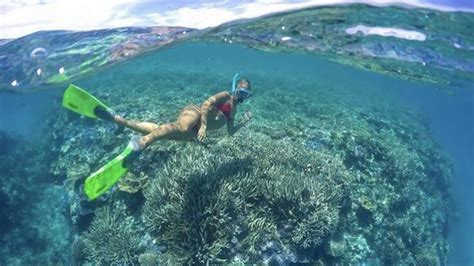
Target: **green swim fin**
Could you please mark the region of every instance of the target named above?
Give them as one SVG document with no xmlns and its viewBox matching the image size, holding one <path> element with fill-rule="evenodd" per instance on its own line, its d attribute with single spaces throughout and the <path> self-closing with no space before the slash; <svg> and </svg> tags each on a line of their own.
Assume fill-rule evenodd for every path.
<svg viewBox="0 0 474 266">
<path fill-rule="evenodd" d="M 62 103 L 64 107 L 90 118 L 94 118 L 111 119 L 111 114 L 114 113 L 112 109 L 108 107 L 95 97 L 86 91 L 72 84 L 71 83 L 64 93 Z"/>
<path fill-rule="evenodd" d="M 93 200 L 100 196 L 112 187 L 121 177 L 127 173 L 129 164 L 128 162 L 136 158 L 137 154 L 129 144 L 126 149 L 122 153 L 85 179 L 84 191 L 87 196 L 89 200 Z"/>
</svg>

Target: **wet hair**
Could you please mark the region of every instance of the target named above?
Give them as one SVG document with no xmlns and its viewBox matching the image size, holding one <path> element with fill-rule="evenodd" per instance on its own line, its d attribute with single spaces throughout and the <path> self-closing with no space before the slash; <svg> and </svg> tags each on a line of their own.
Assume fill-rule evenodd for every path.
<svg viewBox="0 0 474 266">
<path fill-rule="evenodd" d="M 244 78 L 242 78 L 238 80 L 237 85 L 243 82 L 246 82 L 248 85 L 249 86 L 245 89 L 248 89 L 250 92 L 251 88 L 251 84 L 249 80 Z"/>
</svg>

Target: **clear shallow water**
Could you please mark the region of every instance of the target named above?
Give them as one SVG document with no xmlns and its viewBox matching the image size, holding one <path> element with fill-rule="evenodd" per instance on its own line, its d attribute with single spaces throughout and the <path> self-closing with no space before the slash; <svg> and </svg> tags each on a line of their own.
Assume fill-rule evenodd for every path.
<svg viewBox="0 0 474 266">
<path fill-rule="evenodd" d="M 472 187 L 473 131 L 473 90 L 453 88 L 456 94 L 450 97 L 432 85 L 400 80 L 334 63 L 326 58 L 301 54 L 267 53 L 229 44 L 194 43 L 180 45 L 140 57 L 77 80 L 76 84 L 88 89 L 120 113 L 127 112 L 127 117 L 161 122 L 173 120 L 180 108 L 189 102 L 199 103 L 212 93 L 229 88 L 232 74 L 242 70 L 252 82 L 256 96 L 243 106 L 243 110 L 250 110 L 255 114 L 252 123 L 234 138 L 225 138 L 222 130 L 209 138 L 210 149 L 224 145 L 245 145 L 245 139 L 256 141 L 253 145 L 265 147 L 270 144 L 254 137 L 260 134 L 272 135 L 274 145 L 298 145 L 314 139 L 316 132 L 338 133 L 338 129 L 349 131 L 354 138 L 361 138 L 368 129 L 370 139 L 379 140 L 377 131 L 385 131 L 383 124 L 388 123 L 388 132 L 403 128 L 424 134 L 418 125 L 428 125 L 431 132 L 428 136 L 441 145 L 441 149 L 454 159 L 453 195 L 459 214 L 459 220 L 451 224 L 450 234 L 451 246 L 449 263 L 469 264 L 473 251 L 472 241 L 466 233 L 473 228 L 472 195 L 468 190 Z M 80 206 L 80 216 L 75 210 L 79 202 L 77 189 L 72 189 L 91 171 L 123 148 L 132 133 L 128 131 L 117 136 L 112 135 L 113 129 L 104 123 L 94 123 L 70 114 L 59 106 L 62 90 L 52 90 L 48 93 L 25 95 L 1 94 L 2 108 L 1 130 L 13 135 L 29 136 L 33 131 L 35 143 L 41 146 L 41 140 L 47 143 L 34 150 L 48 156 L 39 158 L 47 169 L 36 168 L 29 172 L 16 171 L 17 178 L 28 175 L 32 185 L 27 188 L 10 186 L 23 193 L 37 191 L 23 197 L 11 196 L 27 206 L 24 214 L 16 216 L 26 228 L 37 229 L 23 232 L 15 227 L 6 233 L 8 241 L 6 247 L 16 246 L 17 252 L 11 253 L 7 261 L 35 262 L 31 254 L 38 254 L 37 261 L 50 261 L 56 251 L 66 249 L 77 235 L 83 235 L 90 223 L 89 209 L 124 201 L 130 212 L 138 217 L 142 215 L 136 208 L 142 204 L 143 196 L 116 191 L 107 201 L 91 206 Z M 190 150 L 202 151 L 202 146 L 195 144 L 159 143 L 154 146 L 142 161 L 150 167 L 139 166 L 152 181 L 162 176 L 158 172 L 173 157 Z M 64 220 L 50 215 L 39 215 L 41 209 L 56 205 L 69 206 L 69 211 L 58 210 L 72 224 L 66 228 Z M 64 243 L 47 249 L 38 249 L 41 243 L 28 244 L 14 242 L 14 235 L 37 239 L 41 239 L 46 246 L 51 243 Z M 354 223 L 363 231 L 371 228 L 349 219 L 343 230 L 352 235 L 357 231 L 349 225 Z M 339 149 L 321 142 L 323 152 L 334 156 L 348 147 Z M 437 224 L 440 220 L 430 221 L 422 215 L 422 223 L 410 230 L 425 230 L 427 224 Z M 66 169 L 88 164 L 89 169 L 78 171 L 77 177 Z M 364 234 L 372 250 L 376 250 L 377 239 Z M 379 187 L 375 186 L 367 190 L 362 186 L 354 186 L 369 195 Z M 374 231 L 393 233 L 387 227 L 374 226 Z M 361 194 L 352 194 L 355 207 L 363 203 L 356 198 Z M 364 261 L 377 264 L 377 257 L 368 256 Z M 327 259 L 328 251 L 316 249 L 323 259 Z M 61 225 L 48 230 L 42 224 L 55 224 Z M 423 183 L 415 188 L 423 191 L 429 183 Z M 378 121 L 372 129 L 365 121 Z M 21 160 L 21 154 L 11 153 L 15 160 Z M 154 248 L 149 242 L 141 252 Z M 66 261 L 72 258 L 72 253 L 63 256 Z M 75 177 L 79 179 L 71 188 L 70 183 Z M 377 250 L 374 254 L 382 256 L 384 250 Z M 346 252 L 354 252 L 355 248 L 346 247 Z M 142 231 L 139 238 L 147 242 Z M 36 191 L 44 186 L 52 189 Z M 30 223 L 24 218 L 33 215 Z M 39 205 L 31 204 L 41 198 Z M 64 241 L 64 236 L 70 237 L 71 241 Z M 149 159 L 150 154 L 161 154 Z M 349 244 L 353 238 L 344 238 Z M 383 211 L 376 208 L 374 214 Z M 117 220 L 123 224 L 126 218 Z M 407 222 L 413 222 L 407 215 Z M 37 158 L 29 153 L 32 160 Z M 44 197 L 52 194 L 56 197 Z M 292 261 L 288 254 L 287 261 Z"/>
<path fill-rule="evenodd" d="M 453 180 L 453 196 L 457 204 L 456 209 L 458 217 L 455 220 L 450 238 L 452 247 L 451 254 L 451 263 L 467 264 L 472 261 L 473 248 L 473 242 L 465 231 L 474 228 L 474 212 L 471 203 L 474 199 L 470 189 L 473 185 L 473 178 L 472 159 L 474 155 L 474 142 L 473 138 L 474 128 L 473 124 L 474 118 L 474 97 L 473 92 L 468 90 L 460 91 L 455 96 L 446 98 L 438 94 L 431 94 L 424 90 L 416 92 L 403 92 L 405 101 L 415 108 L 422 110 L 426 115 L 430 117 L 432 129 L 434 135 L 445 150 L 452 155 L 455 162 L 455 176 Z M 424 88 L 428 90 L 431 88 Z"/>
</svg>

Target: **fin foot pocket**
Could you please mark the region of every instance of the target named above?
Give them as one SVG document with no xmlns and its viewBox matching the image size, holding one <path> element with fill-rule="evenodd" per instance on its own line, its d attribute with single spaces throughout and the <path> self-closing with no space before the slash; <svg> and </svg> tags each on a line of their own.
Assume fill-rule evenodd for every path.
<svg viewBox="0 0 474 266">
<path fill-rule="evenodd" d="M 97 117 L 105 120 L 114 121 L 115 113 L 115 112 L 110 109 L 106 109 L 101 106 L 96 106 L 94 110 L 94 113 Z"/>
</svg>

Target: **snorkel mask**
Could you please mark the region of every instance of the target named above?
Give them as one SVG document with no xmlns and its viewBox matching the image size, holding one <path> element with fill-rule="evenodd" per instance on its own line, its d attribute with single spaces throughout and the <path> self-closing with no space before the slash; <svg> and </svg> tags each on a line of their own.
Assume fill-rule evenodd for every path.
<svg viewBox="0 0 474 266">
<path fill-rule="evenodd" d="M 238 81 L 240 77 L 240 73 L 236 73 L 233 78 L 232 89 L 232 95 L 237 96 L 238 102 L 241 103 L 252 95 L 252 92 L 246 88 L 236 87 L 237 85 L 237 79 Z"/>
</svg>

